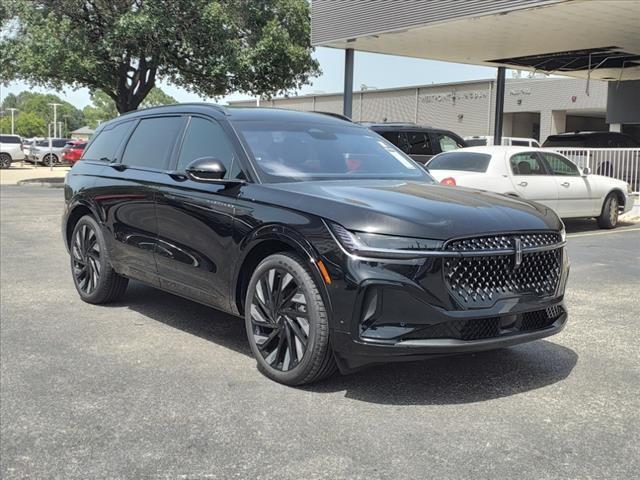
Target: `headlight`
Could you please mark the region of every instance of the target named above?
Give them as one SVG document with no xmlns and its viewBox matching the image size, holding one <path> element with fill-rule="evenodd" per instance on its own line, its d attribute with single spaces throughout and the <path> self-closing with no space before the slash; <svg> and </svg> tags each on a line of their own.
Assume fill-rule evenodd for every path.
<svg viewBox="0 0 640 480">
<path fill-rule="evenodd" d="M 422 256 L 428 256 L 430 251 L 439 250 L 442 248 L 443 242 L 439 240 L 394 236 L 361 232 L 353 232 L 346 229 L 340 225 L 333 223 L 329 226 L 342 247 L 350 253 L 360 256 L 378 258 L 398 258 L 403 259 L 418 258 Z"/>
</svg>

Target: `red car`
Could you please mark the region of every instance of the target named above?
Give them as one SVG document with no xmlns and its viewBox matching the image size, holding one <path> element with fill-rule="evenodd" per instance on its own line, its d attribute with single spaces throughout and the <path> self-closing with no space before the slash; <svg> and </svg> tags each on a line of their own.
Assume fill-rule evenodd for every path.
<svg viewBox="0 0 640 480">
<path fill-rule="evenodd" d="M 68 142 L 65 146 L 62 156 L 63 161 L 68 162 L 74 164 L 80 159 L 86 146 L 88 142 L 80 140 Z"/>
</svg>

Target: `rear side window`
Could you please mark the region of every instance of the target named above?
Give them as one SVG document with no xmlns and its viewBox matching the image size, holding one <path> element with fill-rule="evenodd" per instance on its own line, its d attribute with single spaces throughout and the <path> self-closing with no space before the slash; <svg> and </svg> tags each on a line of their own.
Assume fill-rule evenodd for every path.
<svg viewBox="0 0 640 480">
<path fill-rule="evenodd" d="M 98 133 L 84 153 L 83 159 L 88 160 L 114 161 L 116 152 L 125 138 L 133 125 L 133 122 L 125 122 L 116 125 L 111 128 L 106 127 Z"/>
<path fill-rule="evenodd" d="M 64 139 L 54 139 L 52 142 L 52 146 L 58 148 L 64 147 L 67 144 L 68 140 Z"/>
<path fill-rule="evenodd" d="M 143 168 L 160 169 L 165 169 L 167 165 L 176 138 L 183 124 L 183 117 L 177 116 L 163 117 L 148 118 L 141 120 L 135 129 L 128 142 L 122 157 L 122 163 L 128 166 Z"/>
<path fill-rule="evenodd" d="M 511 145 L 514 146 L 531 146 L 528 141 L 520 140 L 511 140 Z"/>
<path fill-rule="evenodd" d="M 491 159 L 491 155 L 487 154 L 471 152 L 452 152 L 448 153 L 443 153 L 433 158 L 427 165 L 427 170 L 450 170 L 476 172 L 486 172 Z"/>
<path fill-rule="evenodd" d="M 510 159 L 511 168 L 514 175 L 546 175 L 546 172 L 538 155 L 534 152 L 529 152 L 525 153 L 514 154 Z"/>
<path fill-rule="evenodd" d="M 16 136 L 8 135 L 0 135 L 0 143 L 13 144 L 20 144 L 21 142 L 20 138 Z"/>
<path fill-rule="evenodd" d="M 232 171 L 235 159 L 235 155 L 234 150 L 223 129 L 220 125 L 211 121 L 197 117 L 192 117 L 187 128 L 179 155 L 177 170 L 182 172 L 193 161 L 199 158 L 206 157 L 213 157 L 221 161 L 227 171 L 225 178 L 229 178 Z"/>
<path fill-rule="evenodd" d="M 408 153 L 411 155 L 432 155 L 433 153 L 429 136 L 427 133 L 421 132 L 408 132 L 406 133 L 408 144 Z"/>
<path fill-rule="evenodd" d="M 441 133 L 437 133 L 436 137 L 442 152 L 445 152 L 461 148 L 465 146 L 453 137 L 449 135 Z"/>
</svg>

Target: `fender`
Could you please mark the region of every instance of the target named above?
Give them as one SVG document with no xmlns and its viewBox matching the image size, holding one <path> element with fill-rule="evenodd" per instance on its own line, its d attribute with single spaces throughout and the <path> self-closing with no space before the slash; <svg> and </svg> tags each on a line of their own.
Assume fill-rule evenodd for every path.
<svg viewBox="0 0 640 480">
<path fill-rule="evenodd" d="M 68 234 L 69 219 L 74 217 L 74 212 L 80 207 L 88 209 L 98 221 L 100 225 L 104 227 L 103 215 L 100 215 L 99 210 L 95 204 L 88 198 L 80 194 L 71 200 L 71 201 L 65 208 L 62 223 L 62 233 L 65 246 L 69 253 Z"/>
<path fill-rule="evenodd" d="M 230 299 L 236 299 L 238 284 L 240 277 L 241 269 L 244 264 L 247 257 L 255 248 L 266 241 L 275 240 L 282 242 L 289 246 L 300 256 L 307 261 L 315 281 L 320 287 L 319 289 L 325 303 L 331 321 L 331 314 L 332 308 L 326 285 L 318 267 L 317 262 L 321 257 L 313 245 L 301 234 L 296 230 L 290 227 L 280 224 L 264 224 L 253 231 L 242 240 L 239 246 L 240 256 L 233 273 L 230 288 Z M 231 309 L 237 310 L 236 302 L 232 301 Z"/>
</svg>

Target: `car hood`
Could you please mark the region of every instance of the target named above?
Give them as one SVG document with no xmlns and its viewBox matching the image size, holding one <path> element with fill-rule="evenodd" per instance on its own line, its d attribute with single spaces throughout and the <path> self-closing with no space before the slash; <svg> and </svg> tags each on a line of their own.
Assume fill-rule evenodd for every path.
<svg viewBox="0 0 640 480">
<path fill-rule="evenodd" d="M 352 180 L 346 181 L 317 181 L 254 185 L 243 194 L 257 201 L 313 214 L 342 225 L 350 230 L 444 240 L 455 237 L 499 232 L 533 230 L 561 230 L 562 224 L 554 212 L 542 205 L 527 201 L 467 188 L 436 185 L 422 182 L 390 180 Z"/>
</svg>

